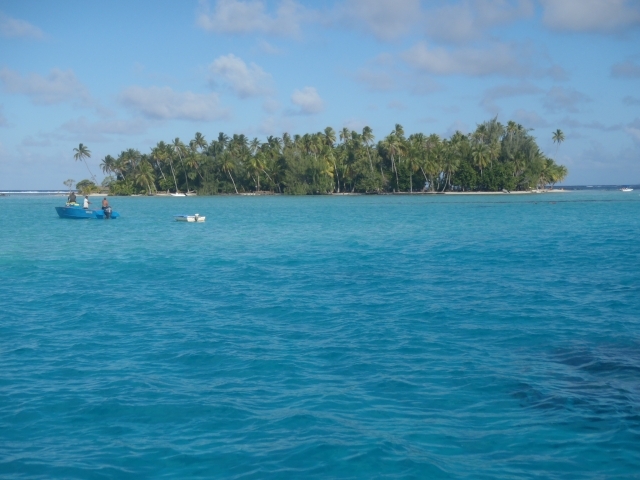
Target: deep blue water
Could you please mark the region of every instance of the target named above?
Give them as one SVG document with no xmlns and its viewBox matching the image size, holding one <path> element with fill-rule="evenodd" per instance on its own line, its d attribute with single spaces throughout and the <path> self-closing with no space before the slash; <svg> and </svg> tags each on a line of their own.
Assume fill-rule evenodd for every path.
<svg viewBox="0 0 640 480">
<path fill-rule="evenodd" d="M 6 197 L 0 199 L 0 477 L 18 478 L 640 478 L 640 192 L 593 192 L 518 196 L 443 196 L 112 198 L 111 203 L 123 217 L 112 221 L 59 219 L 54 210 L 62 197 Z M 171 215 L 197 212 L 208 217 L 205 224 L 176 223 Z"/>
</svg>

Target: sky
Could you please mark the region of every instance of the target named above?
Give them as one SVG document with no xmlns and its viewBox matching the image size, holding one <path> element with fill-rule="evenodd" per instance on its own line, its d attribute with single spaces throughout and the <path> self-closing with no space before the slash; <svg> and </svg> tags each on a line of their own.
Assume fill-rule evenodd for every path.
<svg viewBox="0 0 640 480">
<path fill-rule="evenodd" d="M 511 119 L 531 130 L 544 153 L 569 169 L 566 185 L 640 184 L 640 0 L 462 0 L 458 1 L 382 0 L 212 0 L 66 1 L 0 0 L 0 189 L 64 189 L 63 180 L 90 178 L 85 165 L 73 159 L 73 148 L 83 142 L 91 151 L 88 167 L 101 180 L 100 160 L 132 147 L 147 153 L 159 140 L 170 141 L 178 137 L 186 143 L 199 131 L 210 141 L 221 132 L 265 139 L 269 135 L 313 133 L 331 125 L 334 129 L 371 127 L 378 141 L 400 123 L 407 134 L 419 132 L 447 137 L 457 130 L 468 134 L 480 123 L 496 116 L 504 124 Z M 552 142 L 552 132 L 562 129 L 566 139 L 560 146 Z"/>
</svg>

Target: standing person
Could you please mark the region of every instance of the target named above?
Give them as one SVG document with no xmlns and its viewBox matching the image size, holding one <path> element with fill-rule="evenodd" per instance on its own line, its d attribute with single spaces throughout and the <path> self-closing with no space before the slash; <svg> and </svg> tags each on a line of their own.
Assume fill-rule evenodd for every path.
<svg viewBox="0 0 640 480">
<path fill-rule="evenodd" d="M 86 194 L 83 203 L 83 207 L 84 209 L 88 209 L 91 202 L 90 203 L 88 197 Z"/>
<path fill-rule="evenodd" d="M 112 210 L 108 202 L 106 197 L 104 197 L 102 201 L 102 209 L 104 213 L 104 217 L 105 219 L 109 219 L 111 218 Z"/>
</svg>

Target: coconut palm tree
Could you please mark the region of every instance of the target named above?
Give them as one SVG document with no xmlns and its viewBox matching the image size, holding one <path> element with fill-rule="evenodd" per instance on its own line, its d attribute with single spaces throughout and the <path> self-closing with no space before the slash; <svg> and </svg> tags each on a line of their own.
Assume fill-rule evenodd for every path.
<svg viewBox="0 0 640 480">
<path fill-rule="evenodd" d="M 85 165 L 89 172 L 91 177 L 95 184 L 96 180 L 95 177 L 90 170 L 86 161 L 86 158 L 91 158 L 91 153 L 87 146 L 81 143 L 80 143 L 78 147 L 73 149 L 75 153 L 73 158 L 77 161 L 80 160 L 84 161 Z"/>
<path fill-rule="evenodd" d="M 369 126 L 365 126 L 362 132 L 361 139 L 365 145 L 367 152 L 369 160 L 371 172 L 373 175 L 373 166 L 371 157 L 370 152 L 370 145 L 374 140 L 375 138 L 372 132 L 372 130 Z"/>
<path fill-rule="evenodd" d="M 182 153 L 185 149 L 185 146 L 183 142 L 177 137 L 173 140 L 171 147 L 178 155 L 184 170 L 185 170 L 185 179 L 187 188 L 187 192 L 189 192 L 188 176 L 187 175 L 186 170 L 183 159 L 182 158 Z"/>
<path fill-rule="evenodd" d="M 490 153 L 488 147 L 484 143 L 480 143 L 475 145 L 472 151 L 472 157 L 475 164 L 480 170 L 481 174 L 481 178 L 483 175 L 483 169 L 489 164 L 490 158 Z"/>
<path fill-rule="evenodd" d="M 350 131 L 347 127 L 343 127 L 343 128 L 340 132 L 339 137 L 341 141 L 345 144 L 348 142 L 351 137 L 351 135 Z"/>
<path fill-rule="evenodd" d="M 236 194 L 238 194 L 238 191 L 235 182 L 231 173 L 235 168 L 235 164 L 232 156 L 229 151 L 224 151 L 221 157 L 221 167 L 222 171 L 228 174 L 233 183 Z"/>
<path fill-rule="evenodd" d="M 200 132 L 196 132 L 196 133 L 193 140 L 192 141 L 195 146 L 201 150 L 204 150 L 208 146 L 207 142 L 204 137 Z"/>
<path fill-rule="evenodd" d="M 565 139 L 565 136 L 562 130 L 558 129 L 554 132 L 553 133 L 552 138 L 553 142 L 557 144 L 556 153 L 556 158 L 559 146 Z"/>
<path fill-rule="evenodd" d="M 323 135 L 324 143 L 328 149 L 332 151 L 334 147 L 336 140 L 336 131 L 331 127 L 329 126 L 324 129 Z M 333 171 L 336 176 L 336 192 L 340 194 L 340 181 L 339 174 L 335 160 L 335 156 L 333 154 L 324 156 L 331 161 L 333 165 Z"/>
<path fill-rule="evenodd" d="M 398 133 L 403 133 L 400 125 L 400 130 L 398 129 L 399 125 L 396 125 L 396 129 L 393 131 L 383 140 L 382 145 L 389 155 L 392 163 L 392 169 L 395 173 L 396 179 L 396 188 L 399 192 L 399 181 L 397 167 L 396 162 L 396 158 L 405 152 L 405 146 L 402 138 L 398 136 Z"/>
<path fill-rule="evenodd" d="M 147 189 L 147 194 L 151 194 L 152 190 L 151 185 L 155 184 L 155 178 L 153 174 L 153 168 L 150 163 L 146 160 L 141 160 L 138 164 L 135 171 L 133 176 L 135 183 L 142 187 L 146 185 Z"/>
<path fill-rule="evenodd" d="M 102 161 L 101 165 L 100 166 L 103 172 L 103 173 L 107 175 L 111 173 L 115 173 L 115 165 L 116 159 L 110 155 L 106 155 Z"/>
</svg>

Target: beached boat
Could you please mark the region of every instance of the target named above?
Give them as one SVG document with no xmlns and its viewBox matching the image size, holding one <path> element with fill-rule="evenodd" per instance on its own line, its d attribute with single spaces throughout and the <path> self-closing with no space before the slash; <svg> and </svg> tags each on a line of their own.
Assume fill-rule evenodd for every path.
<svg viewBox="0 0 640 480">
<path fill-rule="evenodd" d="M 197 222 L 205 222 L 206 217 L 205 216 L 201 216 L 197 213 L 193 215 L 175 215 L 174 217 L 176 221 L 184 222 L 188 222 L 192 223 Z"/>
<path fill-rule="evenodd" d="M 620 191 L 625 192 L 629 192 L 633 191 L 633 188 L 624 187 L 620 189 Z"/>
<path fill-rule="evenodd" d="M 189 191 L 184 195 L 189 196 L 197 196 L 197 192 L 195 191 Z"/>
<path fill-rule="evenodd" d="M 186 197 L 186 194 L 178 192 L 176 193 L 171 193 L 170 195 L 173 197 Z"/>
<path fill-rule="evenodd" d="M 102 209 L 98 210 L 85 209 L 79 205 L 69 205 L 62 207 L 54 207 L 60 218 L 79 219 L 98 219 L 111 218 L 119 218 L 119 213 L 111 210 L 110 215 L 103 210 Z"/>
</svg>

